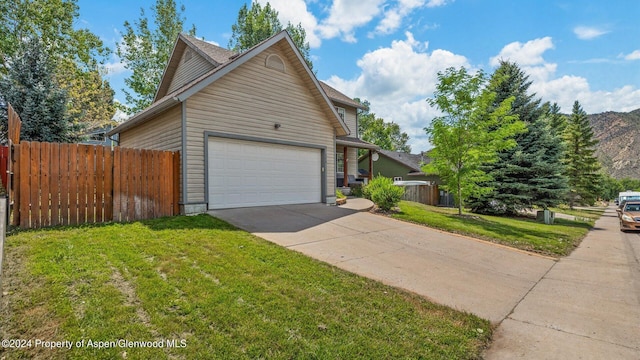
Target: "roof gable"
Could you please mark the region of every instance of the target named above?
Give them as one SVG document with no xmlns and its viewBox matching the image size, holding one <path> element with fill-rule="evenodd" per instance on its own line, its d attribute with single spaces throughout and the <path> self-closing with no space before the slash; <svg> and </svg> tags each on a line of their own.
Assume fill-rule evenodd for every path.
<svg viewBox="0 0 640 360">
<path fill-rule="evenodd" d="M 172 90 L 193 80 L 199 76 L 221 65 L 231 61 L 233 57 L 237 55 L 237 53 L 185 34 L 180 34 L 177 38 L 171 55 L 168 62 L 154 98 L 154 103 L 172 91 Z M 180 67 L 184 62 L 185 56 L 188 51 L 194 52 L 192 56 L 200 59 L 209 64 L 207 67 L 201 65 L 201 70 L 195 74 L 192 78 L 180 79 L 175 79 L 179 74 Z M 175 81 L 181 82 L 176 86 Z"/>
<path fill-rule="evenodd" d="M 178 103 L 184 101 L 264 51 L 278 44 L 287 48 L 287 54 L 295 65 L 295 70 L 309 86 L 313 95 L 324 110 L 336 131 L 337 136 L 349 135 L 350 131 L 337 112 L 333 104 L 317 79 L 307 65 L 299 51 L 286 31 L 282 31 L 248 50 L 238 54 L 183 34 L 179 35 L 154 100 L 152 105 L 112 130 L 109 135 L 117 133 L 146 121 L 159 112 Z M 167 93 L 183 53 L 187 47 L 194 49 L 202 56 L 210 61 L 214 68 L 172 92 Z M 227 59 L 227 62 L 218 62 Z"/>
</svg>

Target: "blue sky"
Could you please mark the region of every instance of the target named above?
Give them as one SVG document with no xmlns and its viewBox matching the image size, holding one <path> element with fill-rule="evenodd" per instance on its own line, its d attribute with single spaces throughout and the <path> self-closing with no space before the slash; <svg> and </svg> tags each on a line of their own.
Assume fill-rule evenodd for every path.
<svg viewBox="0 0 640 360">
<path fill-rule="evenodd" d="M 426 103 L 435 88 L 437 72 L 451 66 L 492 72 L 500 58 L 517 62 L 533 82 L 530 90 L 546 101 L 557 102 L 564 112 L 570 112 L 574 101 L 578 99 L 588 113 L 611 111 L 630 111 L 640 107 L 640 1 L 634 0 L 454 0 L 270 0 L 271 5 L 278 10 L 282 22 L 301 23 L 306 30 L 317 77 L 349 95 L 370 101 L 372 112 L 388 121 L 396 121 L 410 136 L 413 153 L 430 148 L 423 129 L 438 113 Z M 79 0 L 80 18 L 77 27 L 87 28 L 102 38 L 108 46 L 114 49 L 120 40 L 125 19 L 132 22 L 139 18 L 141 8 L 148 12 L 154 1 L 103 1 Z M 198 36 L 226 48 L 239 9 L 246 1 L 204 1 L 184 1 L 187 27 L 195 23 Z M 119 101 L 124 101 L 124 79 L 129 75 L 115 54 L 108 64 L 110 71 L 108 77 Z"/>
</svg>

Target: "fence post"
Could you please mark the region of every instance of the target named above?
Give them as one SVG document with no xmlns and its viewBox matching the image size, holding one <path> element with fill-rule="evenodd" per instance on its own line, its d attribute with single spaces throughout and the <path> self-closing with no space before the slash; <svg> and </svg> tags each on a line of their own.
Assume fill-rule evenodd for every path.
<svg viewBox="0 0 640 360">
<path fill-rule="evenodd" d="M 173 192 L 172 196 L 173 206 L 173 211 L 172 215 L 174 216 L 180 213 L 179 203 L 180 187 L 180 153 L 181 152 L 177 151 L 173 153 Z"/>
</svg>

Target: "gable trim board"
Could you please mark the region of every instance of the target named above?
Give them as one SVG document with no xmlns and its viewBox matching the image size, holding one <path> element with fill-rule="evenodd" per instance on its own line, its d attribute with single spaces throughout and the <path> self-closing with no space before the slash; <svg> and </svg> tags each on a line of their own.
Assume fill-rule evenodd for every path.
<svg viewBox="0 0 640 360">
<path fill-rule="evenodd" d="M 327 178 L 327 147 L 323 145 L 303 143 L 298 142 L 217 132 L 208 131 L 204 132 L 205 155 L 205 197 L 208 209 L 219 209 L 233 207 L 239 207 L 260 206 L 280 204 L 290 204 L 327 202 L 326 190 Z M 236 140 L 233 144 L 251 146 L 261 149 L 273 148 L 283 151 L 291 151 L 310 150 L 305 153 L 296 154 L 304 158 L 303 165 L 308 162 L 312 168 L 308 174 L 287 163 L 286 174 L 277 174 L 280 169 L 274 162 L 271 167 L 276 173 L 271 175 L 278 181 L 278 175 L 291 176 L 294 180 L 303 181 L 297 184 L 297 196 L 295 189 L 285 189 L 297 197 L 287 199 L 285 194 L 282 198 L 263 199 L 252 201 L 245 201 L 239 198 L 230 200 L 221 198 L 220 194 L 212 191 L 211 176 L 212 165 L 218 164 L 219 159 L 211 159 L 212 143 L 216 146 L 216 138 L 222 143 L 226 140 Z M 245 171 L 250 178 L 258 178 L 264 175 L 256 168 L 239 169 L 238 173 Z M 317 163 L 312 161 L 317 151 Z M 245 188 L 244 191 L 251 192 L 250 188 Z"/>
</svg>

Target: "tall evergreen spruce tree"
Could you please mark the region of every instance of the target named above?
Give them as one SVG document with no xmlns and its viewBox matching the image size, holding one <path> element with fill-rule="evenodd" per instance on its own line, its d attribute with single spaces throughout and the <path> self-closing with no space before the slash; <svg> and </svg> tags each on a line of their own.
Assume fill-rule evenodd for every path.
<svg viewBox="0 0 640 360">
<path fill-rule="evenodd" d="M 72 120 L 68 115 L 66 110 L 67 98 L 66 92 L 60 88 L 53 78 L 55 66 L 45 52 L 41 41 L 37 38 L 24 39 L 15 57 L 9 61 L 8 72 L 0 81 L 0 91 L 6 103 L 10 103 L 22 120 L 21 139 L 31 141 L 56 142 L 72 142 L 77 140 L 74 136 L 75 129 Z"/>
<path fill-rule="evenodd" d="M 527 132 L 516 135 L 517 146 L 499 153 L 500 160 L 484 167 L 491 179 L 483 185 L 494 190 L 471 200 L 470 205 L 473 212 L 502 215 L 513 215 L 524 209 L 540 206 L 544 208 L 555 205 L 561 202 L 566 191 L 566 179 L 562 176 L 563 170 L 561 161 L 562 151 L 562 139 L 551 132 L 550 117 L 546 116 L 548 112 L 541 107 L 539 99 L 534 99 L 535 94 L 527 94 L 531 83 L 526 74 L 514 63 L 503 61 L 492 76 L 504 79 L 494 91 L 497 95 L 495 101 L 497 103 L 511 96 L 515 97 L 511 110 L 512 114 L 517 115 L 527 126 Z"/>
<path fill-rule="evenodd" d="M 565 132 L 565 138 L 567 149 L 565 157 L 566 171 L 569 184 L 569 193 L 568 200 L 571 207 L 578 204 L 593 204 L 599 192 L 601 183 L 600 165 L 597 158 L 594 154 L 598 140 L 594 138 L 594 134 L 588 120 L 587 114 L 582 108 L 578 101 L 574 101 L 572 113 L 568 118 L 568 123 Z"/>
</svg>

